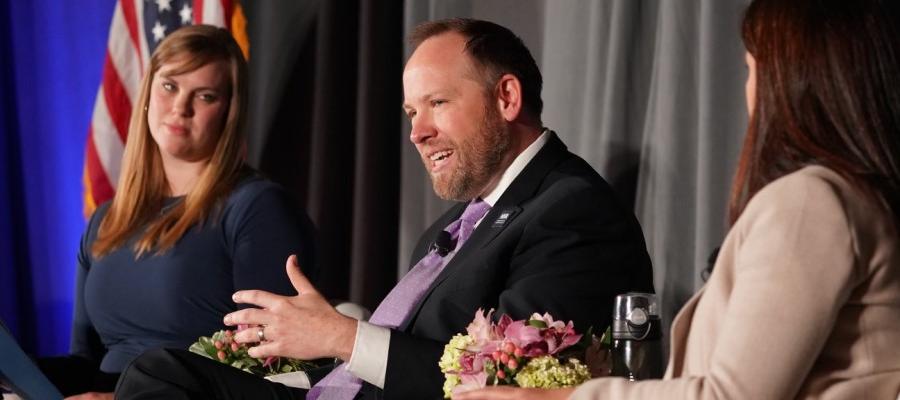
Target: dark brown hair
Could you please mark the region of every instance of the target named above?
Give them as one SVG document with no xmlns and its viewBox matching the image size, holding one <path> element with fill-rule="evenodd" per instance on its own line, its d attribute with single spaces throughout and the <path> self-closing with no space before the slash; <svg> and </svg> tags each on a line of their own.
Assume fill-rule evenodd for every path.
<svg viewBox="0 0 900 400">
<path fill-rule="evenodd" d="M 523 94 L 523 104 L 527 114 L 540 124 L 543 105 L 541 97 L 542 83 L 542 76 L 532 55 L 521 39 L 508 29 L 492 22 L 465 18 L 455 18 L 428 22 L 418 25 L 410 35 L 409 40 L 413 47 L 417 47 L 427 39 L 444 33 L 455 32 L 466 38 L 466 50 L 481 69 L 486 89 L 490 90 L 496 85 L 501 76 L 508 73 L 514 75 L 521 83 Z"/>
<path fill-rule="evenodd" d="M 745 45 L 756 61 L 756 99 L 732 189 L 729 215 L 732 225 L 754 194 L 771 181 L 808 165 L 821 165 L 834 170 L 878 204 L 883 205 L 898 222 L 900 202 L 900 67 L 900 0 L 754 0 L 745 13 L 742 30 Z"/>
</svg>

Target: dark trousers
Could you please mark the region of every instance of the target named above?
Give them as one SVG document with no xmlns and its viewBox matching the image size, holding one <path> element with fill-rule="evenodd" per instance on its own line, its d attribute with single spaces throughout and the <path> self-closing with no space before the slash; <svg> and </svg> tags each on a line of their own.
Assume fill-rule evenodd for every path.
<svg viewBox="0 0 900 400">
<path fill-rule="evenodd" d="M 87 392 L 112 392 L 119 377 L 117 373 L 105 373 L 99 370 L 99 364 L 78 356 L 62 356 L 58 357 L 44 357 L 36 359 L 36 363 L 44 375 L 55 385 L 62 395 L 70 396 Z"/>
<path fill-rule="evenodd" d="M 305 399 L 306 390 L 288 387 L 279 383 L 274 383 L 240 370 L 184 350 L 166 349 L 159 349 L 146 352 L 138 358 L 123 372 L 116 388 L 116 399 Z"/>
</svg>

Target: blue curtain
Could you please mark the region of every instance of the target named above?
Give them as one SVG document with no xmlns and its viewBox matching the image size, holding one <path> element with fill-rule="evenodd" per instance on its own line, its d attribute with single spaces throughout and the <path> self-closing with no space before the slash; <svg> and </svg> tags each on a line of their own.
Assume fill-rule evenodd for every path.
<svg viewBox="0 0 900 400">
<path fill-rule="evenodd" d="M 94 101 L 99 85 L 109 26 L 116 0 L 89 0 L 69 1 L 47 0 L 0 0 L 0 163 L 0 316 L 28 352 L 38 355 L 66 354 L 68 348 L 73 302 L 74 277 L 79 239 L 85 224 L 82 208 L 82 173 L 85 141 Z"/>
</svg>

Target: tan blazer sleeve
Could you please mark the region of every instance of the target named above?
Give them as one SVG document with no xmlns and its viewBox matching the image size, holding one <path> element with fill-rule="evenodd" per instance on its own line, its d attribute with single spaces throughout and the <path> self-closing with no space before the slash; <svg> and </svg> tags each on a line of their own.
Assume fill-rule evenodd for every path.
<svg viewBox="0 0 900 400">
<path fill-rule="evenodd" d="M 782 399 L 795 397 L 832 330 L 840 309 L 863 274 L 856 268 L 854 235 L 839 193 L 828 181 L 796 173 L 769 185 L 755 196 L 734 228 L 735 258 L 718 262 L 714 273 L 731 275 L 733 285 L 722 315 L 693 315 L 694 328 L 699 320 L 710 319 L 721 321 L 721 330 L 711 343 L 686 349 L 686 358 L 703 357 L 700 363 L 708 366 L 705 373 L 663 381 L 628 382 L 621 379 L 609 378 L 593 380 L 579 387 L 570 399 Z"/>
</svg>

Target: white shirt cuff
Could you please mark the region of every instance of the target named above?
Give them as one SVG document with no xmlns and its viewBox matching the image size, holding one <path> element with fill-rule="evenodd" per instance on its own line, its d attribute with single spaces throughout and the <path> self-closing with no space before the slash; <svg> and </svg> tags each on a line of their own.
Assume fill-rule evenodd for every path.
<svg viewBox="0 0 900 400">
<path fill-rule="evenodd" d="M 389 329 L 365 322 L 359 321 L 357 328 L 352 355 L 346 366 L 347 371 L 367 382 L 380 388 L 384 387 L 391 331 Z"/>
</svg>

